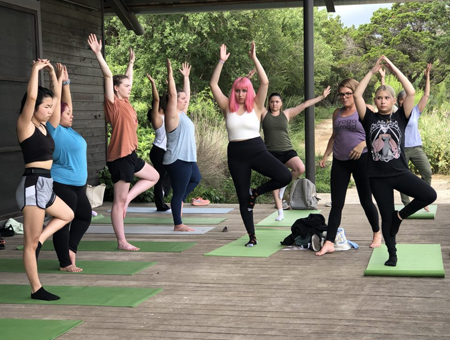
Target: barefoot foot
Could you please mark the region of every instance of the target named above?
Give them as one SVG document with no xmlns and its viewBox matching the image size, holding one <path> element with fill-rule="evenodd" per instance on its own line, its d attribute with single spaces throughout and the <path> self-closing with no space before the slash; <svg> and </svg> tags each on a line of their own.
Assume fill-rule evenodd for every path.
<svg viewBox="0 0 450 340">
<path fill-rule="evenodd" d="M 70 265 L 66 267 L 60 267 L 60 271 L 72 272 L 75 273 L 83 271 L 83 269 L 76 266 L 72 264 L 73 265 Z"/>
<path fill-rule="evenodd" d="M 118 245 L 118 249 L 122 250 L 131 251 L 138 251 L 141 249 L 132 245 L 127 242 L 123 242 L 125 243 L 119 243 Z"/>
<path fill-rule="evenodd" d="M 373 238 L 372 242 L 370 246 L 370 248 L 377 248 L 381 246 L 381 231 L 377 231 L 379 232 L 373 233 Z"/>
<path fill-rule="evenodd" d="M 326 241 L 320 251 L 315 253 L 317 256 L 321 256 L 326 254 L 328 253 L 332 253 L 335 251 L 334 244 L 334 243 L 330 241 Z"/>
<path fill-rule="evenodd" d="M 195 229 L 189 227 L 183 224 L 179 225 L 175 225 L 174 227 L 174 231 L 178 231 L 189 232 L 195 231 Z"/>
<path fill-rule="evenodd" d="M 430 210 L 428 206 L 427 206 L 425 208 L 424 206 L 424 210 L 427 212 L 430 212 Z"/>
</svg>

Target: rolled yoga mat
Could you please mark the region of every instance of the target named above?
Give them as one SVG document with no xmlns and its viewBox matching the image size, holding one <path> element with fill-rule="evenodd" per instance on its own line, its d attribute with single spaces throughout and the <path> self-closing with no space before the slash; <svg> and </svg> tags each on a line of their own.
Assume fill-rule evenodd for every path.
<svg viewBox="0 0 450 340">
<path fill-rule="evenodd" d="M 125 229 L 125 234 L 142 234 L 165 235 L 202 235 L 216 227 L 201 227 L 197 226 L 193 227 L 194 231 L 187 232 L 181 231 L 174 231 L 174 226 L 133 226 L 128 225 Z M 91 225 L 85 233 L 111 234 L 115 234 L 112 226 L 100 225 Z"/>
<path fill-rule="evenodd" d="M 428 213 L 425 209 L 421 209 L 412 215 L 407 218 L 408 219 L 435 219 L 436 214 L 437 210 L 437 205 L 430 205 L 428 206 L 430 210 Z M 400 210 L 404 208 L 404 205 L 395 205 L 395 210 Z"/>
<path fill-rule="evenodd" d="M 155 262 L 144 262 L 122 261 L 76 261 L 77 266 L 83 269 L 83 271 L 77 273 L 73 273 L 59 270 L 59 263 L 57 260 L 39 259 L 38 266 L 39 273 L 66 274 L 71 274 L 75 275 L 82 274 L 118 275 L 133 275 L 157 263 Z M 23 266 L 23 259 L 0 259 L 0 272 L 25 272 Z"/>
<path fill-rule="evenodd" d="M 396 267 L 385 266 L 384 263 L 388 258 L 388 254 L 386 246 L 374 249 L 367 268 L 364 272 L 364 276 L 390 276 L 431 277 L 444 278 L 445 275 L 440 244 L 397 244 L 397 253 L 398 261 Z"/>
<path fill-rule="evenodd" d="M 181 252 L 194 246 L 197 242 L 163 242 L 141 241 L 130 241 L 133 245 L 140 248 L 139 252 Z M 78 247 L 78 251 L 127 251 L 117 249 L 117 241 L 81 241 Z M 43 246 L 41 250 L 54 250 L 52 242 L 46 241 Z M 19 250 L 23 249 L 23 246 L 18 246 L 17 249 Z"/>
<path fill-rule="evenodd" d="M 275 219 L 278 215 L 278 212 L 276 211 L 258 223 L 257 222 L 256 227 L 291 227 L 297 219 L 304 218 L 308 217 L 310 213 L 317 214 L 322 210 L 284 210 L 284 219 L 280 221 L 275 221 Z"/>
<path fill-rule="evenodd" d="M 225 214 L 235 209 L 233 208 L 225 208 L 195 207 L 183 207 L 183 214 Z M 171 210 L 163 211 L 157 211 L 156 207 L 128 207 L 127 213 L 158 213 L 171 214 Z M 106 211 L 110 212 L 111 210 Z"/>
<path fill-rule="evenodd" d="M 156 225 L 166 224 L 173 225 L 174 223 L 172 217 L 127 217 L 123 220 L 125 224 L 158 224 Z M 219 224 L 227 219 L 225 218 L 199 217 L 183 217 L 183 223 L 192 227 L 196 225 L 215 225 Z M 91 224 L 111 224 L 111 217 L 98 217 L 93 218 Z"/>
<path fill-rule="evenodd" d="M 203 254 L 209 256 L 220 256 L 243 257 L 268 257 L 284 247 L 280 243 L 284 238 L 290 234 L 290 230 L 258 230 L 256 234 L 258 244 L 252 247 L 245 247 L 245 245 L 249 239 L 248 235 L 243 236 L 237 240 L 230 243 L 208 253 Z"/>
<path fill-rule="evenodd" d="M 21 339 L 26 340 L 30 339 L 37 340 L 44 340 L 55 339 L 75 327 L 83 323 L 83 321 L 77 320 L 49 320 L 27 319 L 0 319 L 0 333 L 2 339 Z"/>
<path fill-rule="evenodd" d="M 55 301 L 44 301 L 31 299 L 30 294 L 30 285 L 16 285 L 0 284 L 0 303 L 5 304 L 41 304 L 64 305 L 93 306 L 126 307 L 135 307 L 163 290 L 159 288 L 115 287 L 79 286 L 58 286 L 44 285 L 44 288 L 51 293 L 60 296 L 60 299 Z"/>
</svg>

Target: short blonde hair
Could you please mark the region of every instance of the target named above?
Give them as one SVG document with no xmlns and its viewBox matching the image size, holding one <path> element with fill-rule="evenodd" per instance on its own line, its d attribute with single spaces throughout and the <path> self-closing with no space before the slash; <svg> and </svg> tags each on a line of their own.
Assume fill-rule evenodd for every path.
<svg viewBox="0 0 450 340">
<path fill-rule="evenodd" d="M 360 83 L 356 80 L 351 78 L 349 78 L 342 80 L 338 85 L 338 91 L 339 89 L 339 88 L 344 87 L 348 88 L 352 90 L 352 92 L 354 92 L 359 84 Z"/>
</svg>

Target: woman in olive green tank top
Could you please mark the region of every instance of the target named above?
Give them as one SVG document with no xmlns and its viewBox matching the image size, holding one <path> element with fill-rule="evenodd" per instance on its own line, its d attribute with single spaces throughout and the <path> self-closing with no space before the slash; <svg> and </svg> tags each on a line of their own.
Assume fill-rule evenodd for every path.
<svg viewBox="0 0 450 340">
<path fill-rule="evenodd" d="M 305 170 L 305 166 L 297 154 L 293 147 L 289 137 L 288 128 L 289 121 L 294 118 L 308 107 L 316 104 L 328 96 L 330 92 L 329 85 L 320 96 L 306 101 L 297 106 L 282 111 L 283 102 L 280 94 L 276 93 L 272 93 L 269 97 L 267 110 L 262 113 L 262 126 L 264 133 L 264 140 L 269 152 L 284 164 L 291 170 L 293 180 L 299 177 Z M 273 191 L 273 195 L 278 214 L 276 221 L 280 221 L 284 219 L 282 200 L 286 187 Z"/>
</svg>

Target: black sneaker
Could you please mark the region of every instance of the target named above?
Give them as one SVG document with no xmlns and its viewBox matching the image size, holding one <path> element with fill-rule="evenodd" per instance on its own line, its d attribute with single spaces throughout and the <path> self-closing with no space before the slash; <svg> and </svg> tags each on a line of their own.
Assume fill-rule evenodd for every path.
<svg viewBox="0 0 450 340">
<path fill-rule="evenodd" d="M 250 240 L 244 245 L 247 247 L 252 247 L 256 245 L 258 243 L 255 235 L 251 235 L 250 238 Z"/>
</svg>

